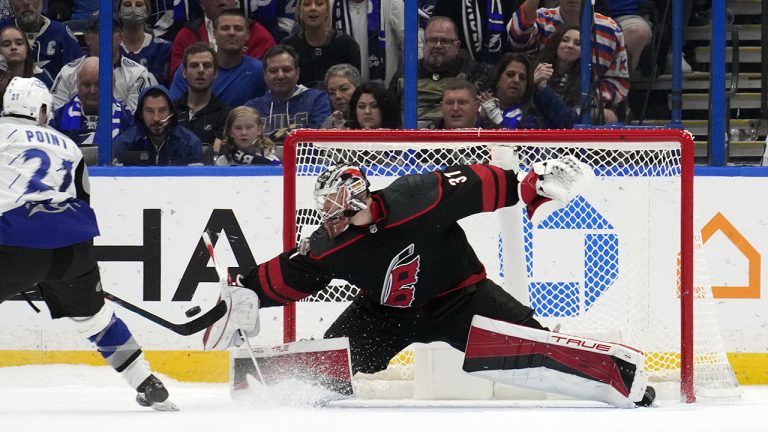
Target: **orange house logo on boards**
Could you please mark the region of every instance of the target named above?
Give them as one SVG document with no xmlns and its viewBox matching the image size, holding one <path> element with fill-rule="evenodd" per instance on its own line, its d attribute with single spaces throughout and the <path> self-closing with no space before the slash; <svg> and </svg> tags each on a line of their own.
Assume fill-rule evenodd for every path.
<svg viewBox="0 0 768 432">
<path fill-rule="evenodd" d="M 705 244 L 713 235 L 719 231 L 742 253 L 747 260 L 748 280 L 748 286 L 712 286 L 712 292 L 713 298 L 753 299 L 761 298 L 760 286 L 761 276 L 761 255 L 737 229 L 731 223 L 722 213 L 718 212 L 712 218 L 701 230 L 702 242 Z M 678 254 L 677 264 L 678 280 L 677 294 L 679 297 L 680 289 L 679 283 L 680 279 L 680 255 Z"/>
</svg>

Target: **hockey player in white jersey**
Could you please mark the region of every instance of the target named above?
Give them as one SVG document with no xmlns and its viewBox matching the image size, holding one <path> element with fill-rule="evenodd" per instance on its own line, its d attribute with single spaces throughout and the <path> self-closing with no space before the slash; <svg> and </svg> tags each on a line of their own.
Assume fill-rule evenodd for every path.
<svg viewBox="0 0 768 432">
<path fill-rule="evenodd" d="M 177 410 L 176 406 L 168 400 L 168 392 L 159 379 L 151 372 L 140 347 L 126 325 L 105 302 L 92 240 L 99 232 L 94 212 L 89 205 L 89 184 L 82 153 L 72 140 L 46 125 L 52 111 L 52 97 L 44 84 L 39 79 L 15 77 L 9 84 L 3 97 L 4 111 L 0 124 L 0 215 L 0 302 L 20 293 L 38 290 L 49 309 L 51 318 L 69 318 L 81 334 L 89 339 L 110 365 L 123 376 L 131 387 L 137 390 L 136 400 L 140 405 L 160 410 Z"/>
</svg>

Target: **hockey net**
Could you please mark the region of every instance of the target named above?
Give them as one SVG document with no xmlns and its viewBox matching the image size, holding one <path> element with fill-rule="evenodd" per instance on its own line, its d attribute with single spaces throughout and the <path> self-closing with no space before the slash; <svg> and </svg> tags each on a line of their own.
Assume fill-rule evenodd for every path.
<svg viewBox="0 0 768 432">
<path fill-rule="evenodd" d="M 468 218 L 460 222 L 488 273 L 518 299 L 534 308 L 539 321 L 552 328 L 559 324 L 560 332 L 628 344 L 646 353 L 646 370 L 652 381 L 677 384 L 683 400 L 694 400 L 694 394 L 702 396 L 732 395 L 738 386 L 724 351 L 711 292 L 694 236 L 692 202 L 693 144 L 687 132 L 657 130 L 631 131 L 471 131 L 455 132 L 437 131 L 300 131 L 288 138 L 284 148 L 285 184 L 284 248 L 290 249 L 320 225 L 312 196 L 315 178 L 328 166 L 341 161 L 361 164 L 372 184 L 372 190 L 380 189 L 401 175 L 427 172 L 453 165 L 490 162 L 491 147 L 502 143 L 518 147 L 523 171 L 536 162 L 571 154 L 594 168 L 597 178 L 588 191 L 534 226 L 519 206 Z M 285 340 L 319 338 L 357 292 L 357 287 L 335 279 L 327 289 L 285 310 Z M 376 379 L 413 380 L 414 352 L 408 349 L 393 359 L 389 368 Z M 375 390 L 366 394 L 377 398 Z"/>
</svg>

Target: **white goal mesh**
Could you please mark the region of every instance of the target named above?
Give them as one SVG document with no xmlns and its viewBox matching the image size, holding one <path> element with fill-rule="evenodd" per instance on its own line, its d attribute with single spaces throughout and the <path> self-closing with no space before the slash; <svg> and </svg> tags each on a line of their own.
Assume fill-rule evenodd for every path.
<svg viewBox="0 0 768 432">
<path fill-rule="evenodd" d="M 711 293 L 704 277 L 705 266 L 696 253 L 696 276 L 692 285 L 695 329 L 681 331 L 680 270 L 681 251 L 689 254 L 681 244 L 682 201 L 690 191 L 683 192 L 683 145 L 692 145 L 689 135 L 674 131 L 617 132 L 613 131 L 440 132 L 372 131 L 343 132 L 303 131 L 288 139 L 285 151 L 286 176 L 286 248 L 317 229 L 319 219 L 311 196 L 316 176 L 328 166 L 339 161 L 360 163 L 371 181 L 373 190 L 382 188 L 401 175 L 427 172 L 457 164 L 489 163 L 491 146 L 504 143 L 518 147 L 523 171 L 536 162 L 571 154 L 594 168 L 597 178 L 589 190 L 565 207 L 533 224 L 518 206 L 465 219 L 460 222 L 489 275 L 517 298 L 535 309 L 538 319 L 551 328 L 559 324 L 561 332 L 623 343 L 640 349 L 646 353 L 646 370 L 654 381 L 679 382 L 688 359 L 681 352 L 681 338 L 694 335 L 694 350 L 691 354 L 697 395 L 710 395 L 738 387 L 724 352 Z M 296 338 L 319 338 L 358 290 L 344 281 L 333 281 L 330 287 L 296 306 Z M 413 352 L 407 351 L 394 358 L 388 375 L 397 379 L 411 379 Z"/>
</svg>

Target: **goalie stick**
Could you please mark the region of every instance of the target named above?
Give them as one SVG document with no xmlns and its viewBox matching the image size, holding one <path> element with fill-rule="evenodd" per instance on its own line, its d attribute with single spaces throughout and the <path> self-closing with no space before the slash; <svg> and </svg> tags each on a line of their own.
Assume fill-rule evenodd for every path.
<svg viewBox="0 0 768 432">
<path fill-rule="evenodd" d="M 227 307 L 225 302 L 221 300 L 209 311 L 186 323 L 173 323 L 153 314 L 114 295 L 105 291 L 104 294 L 106 298 L 128 310 L 137 314 L 180 335 L 187 336 L 200 332 L 221 318 L 226 313 Z"/>
<path fill-rule="evenodd" d="M 220 267 L 217 262 L 214 251 L 214 247 L 208 231 L 203 231 L 202 238 L 219 277 L 221 285 L 228 287 L 232 285 L 232 279 L 230 274 L 224 267 Z M 254 355 L 253 354 L 253 349 L 246 333 L 243 329 L 239 328 L 237 330 L 239 336 L 245 344 L 251 356 L 252 361 L 261 383 L 263 386 L 265 383 L 264 378 Z M 225 303 L 225 302 L 220 295 L 220 303 Z"/>
</svg>

